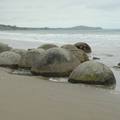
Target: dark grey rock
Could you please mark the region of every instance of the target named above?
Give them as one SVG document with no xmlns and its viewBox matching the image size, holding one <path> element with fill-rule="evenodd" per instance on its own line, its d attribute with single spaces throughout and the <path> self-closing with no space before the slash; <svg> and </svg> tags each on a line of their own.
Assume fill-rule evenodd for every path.
<svg viewBox="0 0 120 120">
<path fill-rule="evenodd" d="M 12 48 L 7 45 L 8 44 L 0 43 L 0 54 L 2 52 L 11 50 Z"/>
<path fill-rule="evenodd" d="M 74 45 L 79 49 L 81 49 L 87 53 L 91 53 L 91 51 L 92 51 L 90 46 L 86 43 L 83 42 L 79 42 Z"/>
<path fill-rule="evenodd" d="M 93 57 L 93 60 L 99 60 L 101 59 L 97 57 Z"/>
<path fill-rule="evenodd" d="M 68 81 L 72 83 L 82 83 L 89 84 L 104 85 L 112 85 L 116 83 L 116 82 L 113 72 L 105 65 L 101 63 L 94 61 L 89 61 L 85 62 L 81 64 L 73 71 L 69 77 L 69 80 Z"/>
<path fill-rule="evenodd" d="M 53 77 L 59 77 L 68 76 L 74 68 L 80 64 L 80 61 L 68 51 L 62 48 L 52 48 L 48 50 L 47 49 L 46 54 L 45 53 L 42 57 L 40 56 L 36 56 L 34 63 L 33 62 L 31 71 L 33 74 L 44 75 L 42 76 Z"/>
<path fill-rule="evenodd" d="M 80 61 L 81 63 L 89 60 L 88 56 L 83 50 L 79 49 L 75 46 L 70 44 L 67 44 L 60 47 L 63 48 L 71 52 L 71 54 L 72 54 L 77 57 Z"/>
<path fill-rule="evenodd" d="M 14 52 L 22 56 L 26 54 L 27 50 L 21 49 L 11 49 L 10 51 Z"/>
<path fill-rule="evenodd" d="M 0 53 L 0 66 L 13 67 L 17 67 L 21 57 L 19 54 L 9 51 L 5 51 L 5 52 Z"/>
<path fill-rule="evenodd" d="M 41 48 L 45 50 L 47 50 L 51 48 L 58 47 L 57 45 L 53 44 L 49 44 L 51 43 L 47 44 L 44 44 L 38 47 L 38 49 L 42 49 Z"/>
<path fill-rule="evenodd" d="M 32 50 L 28 50 L 27 52 L 24 52 L 26 53 L 22 55 L 19 63 L 19 67 L 24 68 L 28 68 L 28 69 L 32 67 L 32 64 L 36 57 L 37 56 L 42 56 L 40 55 L 45 53 L 45 50 L 41 49 L 30 49 Z"/>
</svg>

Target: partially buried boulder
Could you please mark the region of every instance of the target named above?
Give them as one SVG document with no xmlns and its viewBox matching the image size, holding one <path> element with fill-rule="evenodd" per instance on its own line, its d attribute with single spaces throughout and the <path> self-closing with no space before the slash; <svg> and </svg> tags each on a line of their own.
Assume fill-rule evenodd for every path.
<svg viewBox="0 0 120 120">
<path fill-rule="evenodd" d="M 82 83 L 89 84 L 104 85 L 112 85 L 116 83 L 116 82 L 113 72 L 105 65 L 101 63 L 93 61 L 89 61 L 85 62 L 81 64 L 73 71 L 69 77 L 69 80 L 68 81 L 72 83 Z"/>
<path fill-rule="evenodd" d="M 37 56 L 42 56 L 40 55 L 45 53 L 45 50 L 41 49 L 31 49 L 29 50 L 24 54 L 22 55 L 19 63 L 19 67 L 24 68 L 31 68 L 32 64 L 36 57 Z"/>
<path fill-rule="evenodd" d="M 81 42 L 79 42 L 74 45 L 79 49 L 81 49 L 87 53 L 90 53 L 91 52 L 91 48 L 87 43 Z"/>
<path fill-rule="evenodd" d="M 50 44 L 44 44 L 38 47 L 38 49 L 42 49 L 41 48 L 45 50 L 47 50 L 51 48 L 58 47 L 57 45 L 49 43 Z"/>
<path fill-rule="evenodd" d="M 69 76 L 69 75 L 74 68 L 80 64 L 80 61 L 68 51 L 62 48 L 52 48 L 48 50 L 47 49 L 46 54 L 45 54 L 41 57 L 36 57 L 34 63 L 32 64 L 32 68 L 31 70 L 33 74 L 41 75 L 49 77 L 58 77 Z"/>
<path fill-rule="evenodd" d="M 89 60 L 88 56 L 87 55 L 83 50 L 79 49 L 75 46 L 70 44 L 67 44 L 60 47 L 63 48 L 71 52 L 71 54 L 75 55 L 80 61 L 81 63 Z"/>
<path fill-rule="evenodd" d="M 7 45 L 8 44 L 0 43 L 0 53 L 5 51 L 9 51 L 11 49 L 13 49 Z"/>
<path fill-rule="evenodd" d="M 18 54 L 13 52 L 7 51 L 0 53 L 0 66 L 11 67 L 17 67 L 20 59 L 22 57 Z"/>
</svg>

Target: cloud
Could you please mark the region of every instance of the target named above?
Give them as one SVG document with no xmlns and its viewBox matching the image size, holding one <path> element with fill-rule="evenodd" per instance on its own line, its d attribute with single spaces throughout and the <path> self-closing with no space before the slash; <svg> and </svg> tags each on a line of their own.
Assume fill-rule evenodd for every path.
<svg viewBox="0 0 120 120">
<path fill-rule="evenodd" d="M 7 24 L 13 24 L 21 26 L 50 26 L 57 27 L 55 26 L 62 27 L 66 26 L 83 25 L 97 26 L 110 27 L 120 27 L 120 6 L 120 0 L 72 0 L 24 0 L 0 0 L 1 1 L 0 6 L 0 17 L 0 23 Z"/>
<path fill-rule="evenodd" d="M 69 3 L 65 5 L 67 6 L 79 6 L 79 7 L 83 6 L 87 8 L 94 9 L 109 10 L 113 10 L 120 9 L 120 0 L 70 0 L 70 2 L 67 2 Z"/>
<path fill-rule="evenodd" d="M 119 9 L 120 11 L 120 1 L 118 0 L 113 0 L 115 1 L 111 0 L 102 0 L 99 2 L 89 3 L 86 5 L 88 8 L 92 8 L 104 10 L 118 10 Z"/>
</svg>

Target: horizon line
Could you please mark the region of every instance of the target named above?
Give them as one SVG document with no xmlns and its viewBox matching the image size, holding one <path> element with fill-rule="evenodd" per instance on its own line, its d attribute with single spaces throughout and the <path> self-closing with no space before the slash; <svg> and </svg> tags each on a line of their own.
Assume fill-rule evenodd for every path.
<svg viewBox="0 0 120 120">
<path fill-rule="evenodd" d="M 56 28 L 61 29 L 69 28 L 80 27 L 87 27 L 96 28 L 100 28 L 104 30 L 108 30 L 106 29 L 111 30 L 120 30 L 120 28 L 106 28 L 98 26 L 94 26 L 84 25 L 78 25 L 70 26 L 66 27 L 68 26 L 64 27 L 53 27 L 47 26 L 41 27 L 43 26 L 38 27 L 26 26 L 22 26 L 9 24 L 0 24 L 1 25 L 13 27 L 24 28 L 37 28 L 35 29 L 43 28 L 54 29 L 58 29 Z"/>
</svg>

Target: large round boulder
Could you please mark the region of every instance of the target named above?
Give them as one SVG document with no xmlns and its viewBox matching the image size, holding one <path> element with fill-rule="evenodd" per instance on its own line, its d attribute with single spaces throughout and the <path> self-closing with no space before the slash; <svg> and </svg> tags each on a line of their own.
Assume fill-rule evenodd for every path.
<svg viewBox="0 0 120 120">
<path fill-rule="evenodd" d="M 27 50 L 21 49 L 11 49 L 10 51 L 14 52 L 22 56 L 26 54 Z"/>
<path fill-rule="evenodd" d="M 81 49 L 87 53 L 90 53 L 91 52 L 91 48 L 87 43 L 81 42 L 79 42 L 74 45 L 79 49 Z"/>
<path fill-rule="evenodd" d="M 79 49 L 75 46 L 70 44 L 67 44 L 60 47 L 63 48 L 71 52 L 71 54 L 75 55 L 80 61 L 81 63 L 89 60 L 88 56 L 83 50 Z"/>
<path fill-rule="evenodd" d="M 116 82 L 113 72 L 105 65 L 101 63 L 94 61 L 89 61 L 85 62 L 81 64 L 73 71 L 69 77 L 69 80 L 68 81 L 72 83 L 82 83 L 89 84 L 104 85 L 112 85 L 116 83 Z"/>
<path fill-rule="evenodd" d="M 51 48 L 58 47 L 57 45 L 49 43 L 50 44 L 44 44 L 38 47 L 38 49 L 42 49 L 41 48 L 45 50 L 47 50 Z"/>
<path fill-rule="evenodd" d="M 4 66 L 13 67 L 17 67 L 21 57 L 19 54 L 9 51 L 5 51 L 5 52 L 0 53 L 0 66 Z"/>
<path fill-rule="evenodd" d="M 13 49 L 7 45 L 8 44 L 0 43 L 0 53 L 5 51 L 9 51 L 11 49 Z"/>
<path fill-rule="evenodd" d="M 26 52 L 24 53 L 26 54 L 21 55 L 21 58 L 19 63 L 19 67 L 24 68 L 31 68 L 32 66 L 33 61 L 35 60 L 36 56 L 41 56 L 41 54 L 45 53 L 45 50 L 43 49 L 31 49 Z"/>
<path fill-rule="evenodd" d="M 49 77 L 60 77 L 67 76 L 71 73 L 74 68 L 80 64 L 80 61 L 73 55 L 68 51 L 62 48 L 52 48 L 48 50 L 47 49 L 46 54 L 45 54 L 41 57 L 36 57 L 34 63 L 33 62 L 31 72 L 35 74 L 41 75 Z"/>
</svg>

